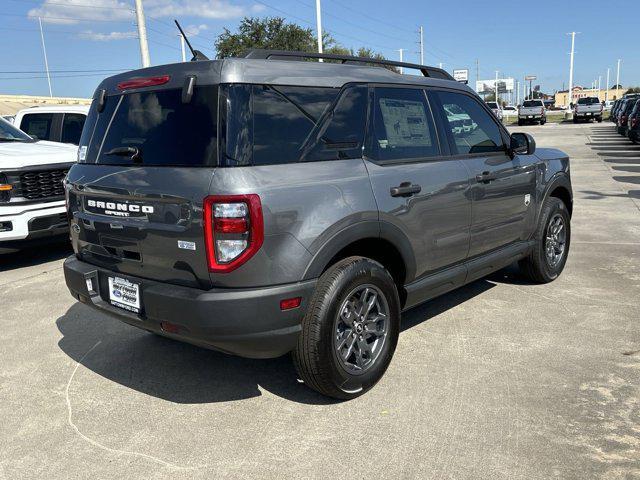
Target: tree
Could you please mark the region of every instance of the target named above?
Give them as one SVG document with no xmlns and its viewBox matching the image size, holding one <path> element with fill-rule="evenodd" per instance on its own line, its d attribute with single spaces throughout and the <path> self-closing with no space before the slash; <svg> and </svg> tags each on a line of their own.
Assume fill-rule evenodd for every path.
<svg viewBox="0 0 640 480">
<path fill-rule="evenodd" d="M 640 93 L 640 87 L 631 87 L 624 93 L 627 94 L 636 93 Z"/>
<path fill-rule="evenodd" d="M 254 48 L 310 52 L 316 50 L 315 38 L 312 31 L 291 23 L 286 23 L 285 19 L 280 17 L 273 17 L 262 19 L 245 17 L 241 22 L 238 28 L 238 33 L 231 33 L 226 27 L 223 33 L 219 35 L 215 43 L 218 58 L 234 56 L 241 56 L 246 50 Z"/>
<path fill-rule="evenodd" d="M 245 51 L 256 48 L 264 49 L 310 52 L 317 52 L 317 38 L 310 29 L 301 27 L 293 23 L 287 23 L 285 19 L 280 17 L 269 17 L 262 19 L 246 17 L 240 22 L 237 33 L 233 33 L 225 28 L 215 41 L 215 46 L 218 58 L 242 56 Z M 368 58 L 385 59 L 384 56 L 368 48 L 361 47 L 356 52 L 337 43 L 329 33 L 323 32 L 323 53 L 355 56 Z M 395 67 L 386 67 L 395 71 Z"/>
</svg>

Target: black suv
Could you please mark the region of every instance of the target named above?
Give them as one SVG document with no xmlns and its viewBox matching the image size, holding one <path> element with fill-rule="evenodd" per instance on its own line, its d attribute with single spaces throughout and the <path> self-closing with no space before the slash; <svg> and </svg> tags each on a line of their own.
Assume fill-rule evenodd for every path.
<svg viewBox="0 0 640 480">
<path fill-rule="evenodd" d="M 572 196 L 568 155 L 554 149 L 537 149 L 530 135 L 507 132 L 476 93 L 442 70 L 418 65 L 341 56 L 252 50 L 246 57 L 158 66 L 109 77 L 97 88 L 80 143 L 78 163 L 69 172 L 66 187 L 74 255 L 64 262 L 66 284 L 77 299 L 131 325 L 186 342 L 247 357 L 266 358 L 291 353 L 301 379 L 310 387 L 335 398 L 350 399 L 370 389 L 383 375 L 392 358 L 399 337 L 401 312 L 518 261 L 527 277 L 536 282 L 552 282 L 563 270 L 569 249 Z M 416 68 L 422 75 L 402 75 L 384 67 Z"/>
</svg>

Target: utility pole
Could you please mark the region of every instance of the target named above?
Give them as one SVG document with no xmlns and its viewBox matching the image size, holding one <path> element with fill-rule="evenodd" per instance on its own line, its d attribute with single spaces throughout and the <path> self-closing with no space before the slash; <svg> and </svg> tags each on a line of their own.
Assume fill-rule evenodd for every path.
<svg viewBox="0 0 640 480">
<path fill-rule="evenodd" d="M 146 26 L 142 2 L 142 0 L 135 0 L 136 16 L 140 46 L 141 58 L 142 63 L 142 67 L 145 68 L 150 66 L 150 59 L 147 38 Z"/>
<path fill-rule="evenodd" d="M 403 62 L 403 53 L 404 49 L 400 48 L 402 49 L 397 50 L 399 51 L 399 58 L 400 62 Z M 400 67 L 400 74 L 403 74 L 403 67 Z"/>
<path fill-rule="evenodd" d="M 322 32 L 321 11 L 321 0 L 316 0 L 316 15 L 317 37 L 318 53 L 322 54 L 323 52 Z M 319 59 L 319 62 L 323 62 L 323 59 Z"/>
<path fill-rule="evenodd" d="M 607 68 L 607 76 L 605 94 L 605 102 L 608 101 L 609 84 L 610 68 Z"/>
<path fill-rule="evenodd" d="M 520 103 L 520 84 L 519 80 L 517 81 L 516 82 L 517 91 L 516 96 L 516 104 L 519 105 Z"/>
<path fill-rule="evenodd" d="M 603 76 L 599 75 L 598 80 L 598 97 L 600 101 L 601 85 L 601 81 L 602 77 Z"/>
<path fill-rule="evenodd" d="M 476 59 L 476 86 L 477 88 L 477 83 L 479 80 L 479 59 Z"/>
<path fill-rule="evenodd" d="M 496 69 L 495 74 L 496 74 L 495 81 L 494 90 L 495 88 L 495 100 L 497 104 L 499 102 L 498 97 L 498 75 L 499 73 Z"/>
<path fill-rule="evenodd" d="M 180 40 L 181 52 L 182 58 L 182 62 L 186 62 L 185 42 L 184 38 L 185 37 L 181 34 L 179 34 Z"/>
<path fill-rule="evenodd" d="M 439 64 L 439 68 L 442 69 L 443 65 L 443 64 L 441 61 Z"/>
<path fill-rule="evenodd" d="M 572 102 L 573 77 L 574 59 L 575 36 L 577 32 L 570 32 L 572 38 L 571 42 L 570 65 L 569 81 L 568 102 L 567 106 L 570 107 Z"/>
<path fill-rule="evenodd" d="M 617 62 L 617 71 L 616 90 L 616 98 L 619 99 L 619 95 L 620 75 L 620 67 L 621 59 L 618 59 Z"/>
<path fill-rule="evenodd" d="M 40 31 L 41 39 L 44 57 L 46 73 L 47 77 L 49 92 L 51 98 L 52 96 L 52 91 L 50 75 L 49 71 L 48 62 L 45 44 L 43 33 L 41 18 L 39 17 L 38 16 Z"/>
<path fill-rule="evenodd" d="M 423 26 L 420 26 L 419 28 L 420 42 L 419 40 L 420 48 L 420 64 L 424 66 L 424 49 L 423 30 Z"/>
</svg>

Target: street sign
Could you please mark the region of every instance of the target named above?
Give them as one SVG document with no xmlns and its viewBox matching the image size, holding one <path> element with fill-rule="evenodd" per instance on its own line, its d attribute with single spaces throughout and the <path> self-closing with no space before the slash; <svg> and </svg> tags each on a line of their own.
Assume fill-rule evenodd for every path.
<svg viewBox="0 0 640 480">
<path fill-rule="evenodd" d="M 527 81 L 532 81 L 537 79 L 538 78 L 534 75 L 529 75 L 524 77 L 524 79 Z"/>
<path fill-rule="evenodd" d="M 468 70 L 466 69 L 457 69 L 453 70 L 453 76 L 456 81 L 466 84 L 468 84 Z"/>
</svg>

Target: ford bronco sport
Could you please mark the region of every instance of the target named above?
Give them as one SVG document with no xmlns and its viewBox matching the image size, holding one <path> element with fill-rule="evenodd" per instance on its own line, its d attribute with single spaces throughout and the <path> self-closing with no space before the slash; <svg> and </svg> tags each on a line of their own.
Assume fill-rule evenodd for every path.
<svg viewBox="0 0 640 480">
<path fill-rule="evenodd" d="M 303 383 L 328 396 L 348 400 L 370 389 L 384 374 L 398 342 L 401 312 L 518 261 L 531 281 L 550 282 L 562 272 L 569 250 L 572 195 L 567 154 L 553 149 L 538 149 L 529 134 L 509 134 L 477 95 L 438 68 L 333 55 L 252 50 L 246 57 L 158 66 L 109 77 L 98 86 L 80 141 L 78 162 L 68 174 L 66 188 L 74 253 L 64 264 L 67 286 L 79 301 L 113 315 L 130 325 L 186 342 L 247 357 L 268 358 L 290 353 Z M 417 68 L 422 76 L 403 75 L 370 63 Z M 475 128 L 457 128 L 463 114 Z"/>
</svg>

